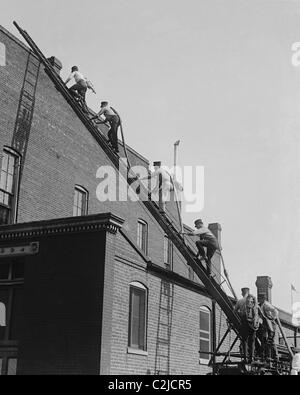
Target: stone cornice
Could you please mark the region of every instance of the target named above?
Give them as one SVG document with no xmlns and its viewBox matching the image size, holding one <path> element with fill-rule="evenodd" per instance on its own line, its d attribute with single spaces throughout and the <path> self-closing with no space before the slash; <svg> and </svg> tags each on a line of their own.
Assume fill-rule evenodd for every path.
<svg viewBox="0 0 300 395">
<path fill-rule="evenodd" d="M 80 217 L 71 217 L 46 221 L 42 221 L 20 224 L 0 226 L 0 243 L 5 241 L 44 236 L 49 236 L 63 234 L 105 231 L 114 234 L 122 227 L 124 220 L 110 213 L 102 214 Z"/>
</svg>

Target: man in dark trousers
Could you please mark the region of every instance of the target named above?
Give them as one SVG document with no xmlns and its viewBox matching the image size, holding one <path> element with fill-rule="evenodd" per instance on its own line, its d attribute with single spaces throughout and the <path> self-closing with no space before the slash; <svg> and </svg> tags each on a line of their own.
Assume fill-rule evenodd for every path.
<svg viewBox="0 0 300 395">
<path fill-rule="evenodd" d="M 73 66 L 71 70 L 71 73 L 65 82 L 66 85 L 67 83 L 73 79 L 75 80 L 75 84 L 70 87 L 69 90 L 72 95 L 78 100 L 82 103 L 82 107 L 84 111 L 84 112 L 89 113 L 88 108 L 86 102 L 86 93 L 88 88 L 86 79 L 83 75 L 79 70 L 77 66 Z"/>
<path fill-rule="evenodd" d="M 260 328 L 260 332 L 262 344 L 263 353 L 263 358 L 274 359 L 278 362 L 278 352 L 277 347 L 275 343 L 275 338 L 277 326 L 276 320 L 278 319 L 278 311 L 271 303 L 267 301 L 267 298 L 265 294 L 261 294 L 263 295 L 259 295 L 259 312 L 261 315 L 262 320 L 262 324 Z"/>
<path fill-rule="evenodd" d="M 204 227 L 203 221 L 199 218 L 195 223 L 196 230 L 192 232 L 184 232 L 183 234 L 190 236 L 198 236 L 200 240 L 195 241 L 199 252 L 198 257 L 199 255 L 206 261 L 207 267 L 207 271 L 210 276 L 211 274 L 211 260 L 214 254 L 219 247 L 218 242 L 216 238 L 208 228 Z M 204 251 L 206 247 L 206 252 Z"/>
<path fill-rule="evenodd" d="M 238 300 L 235 306 L 234 311 L 240 316 L 241 320 L 241 335 L 242 339 L 241 346 L 242 352 L 247 363 L 251 363 L 253 361 L 255 352 L 255 346 L 256 332 L 259 326 L 258 306 L 256 298 L 250 294 L 249 288 L 242 288 L 242 298 Z"/>
<path fill-rule="evenodd" d="M 108 137 L 113 148 L 116 153 L 119 153 L 118 140 L 118 128 L 120 125 L 120 119 L 119 117 L 113 110 L 109 105 L 108 102 L 104 101 L 105 102 L 101 102 L 101 108 L 99 112 L 96 116 L 95 116 L 90 119 L 94 119 L 99 118 L 101 121 L 98 123 L 104 123 L 108 122 L 110 126 L 110 129 L 108 133 Z M 106 118 L 104 120 L 100 117 L 103 116 Z"/>
</svg>

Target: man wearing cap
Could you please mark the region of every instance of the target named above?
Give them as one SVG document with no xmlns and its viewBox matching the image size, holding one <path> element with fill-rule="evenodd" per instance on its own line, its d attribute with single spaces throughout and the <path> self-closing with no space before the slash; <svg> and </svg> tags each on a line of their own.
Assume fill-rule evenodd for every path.
<svg viewBox="0 0 300 395">
<path fill-rule="evenodd" d="M 207 271 L 210 276 L 211 274 L 211 260 L 214 254 L 219 247 L 218 242 L 216 238 L 208 228 L 204 227 L 203 221 L 199 218 L 195 223 L 196 230 L 192 232 L 184 232 L 183 234 L 190 236 L 197 236 L 201 239 L 196 241 L 196 245 L 198 249 L 200 256 L 206 261 L 207 265 Z M 206 248 L 206 254 L 204 248 Z"/>
<path fill-rule="evenodd" d="M 255 346 L 256 332 L 259 326 L 258 306 L 256 298 L 251 294 L 249 288 L 246 287 L 241 289 L 242 294 L 242 298 L 237 301 L 234 310 L 241 318 L 241 335 L 242 339 L 241 344 L 242 353 L 244 354 L 244 357 L 247 362 L 252 362 L 254 358 Z"/>
<path fill-rule="evenodd" d="M 99 112 L 96 116 L 92 117 L 91 119 L 99 118 L 101 119 L 100 123 L 104 123 L 108 122 L 110 126 L 110 129 L 108 133 L 108 137 L 113 148 L 116 153 L 119 153 L 118 140 L 118 128 L 120 125 L 120 119 L 119 117 L 113 110 L 106 101 L 102 101 L 104 102 L 101 102 L 101 108 Z M 105 119 L 100 118 L 102 116 L 106 117 L 105 118 Z"/>
</svg>

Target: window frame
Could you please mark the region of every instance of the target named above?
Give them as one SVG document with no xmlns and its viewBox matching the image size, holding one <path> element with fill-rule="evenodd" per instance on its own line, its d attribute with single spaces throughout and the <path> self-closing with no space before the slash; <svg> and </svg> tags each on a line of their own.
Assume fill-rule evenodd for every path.
<svg viewBox="0 0 300 395">
<path fill-rule="evenodd" d="M 148 223 L 145 221 L 141 219 L 138 219 L 137 232 L 137 243 L 138 247 L 142 250 L 145 255 L 148 255 Z M 141 235 L 140 233 L 140 229 L 142 229 Z"/>
<path fill-rule="evenodd" d="M 138 282 L 132 282 L 129 287 L 129 306 L 128 337 L 128 353 L 144 354 L 148 355 L 147 354 L 147 349 L 148 315 L 148 290 L 142 283 Z M 144 334 L 143 337 L 143 347 L 139 344 L 135 346 L 132 342 L 133 314 L 133 309 L 132 298 L 134 291 L 139 293 L 144 296 L 144 315 L 143 330 Z M 140 337 L 140 333 L 138 333 L 138 340 Z M 139 321 L 141 319 L 139 316 Z"/>
<path fill-rule="evenodd" d="M 85 216 L 88 215 L 89 194 L 88 190 L 82 186 L 80 185 L 75 185 L 74 189 L 73 208 L 73 217 Z M 77 210 L 78 211 L 79 207 L 76 205 L 75 204 L 76 191 L 77 192 L 83 196 L 84 196 L 85 200 L 84 205 L 84 210 L 81 209 L 82 210 L 80 216 L 77 212 L 76 215 L 74 214 L 75 206 Z M 78 199 L 77 202 L 78 204 Z M 84 211 L 84 214 L 83 212 Z"/>
<path fill-rule="evenodd" d="M 7 174 L 6 175 L 6 183 L 7 185 L 8 173 L 8 168 L 3 172 L 3 163 L 4 155 L 6 154 L 8 158 L 8 164 L 9 162 L 9 158 L 12 157 L 14 158 L 14 169 L 12 177 L 11 191 L 4 189 L 0 188 L 0 192 L 4 194 L 8 195 L 9 203 L 7 204 L 0 202 L 0 207 L 8 211 L 7 224 L 12 224 L 16 222 L 17 218 L 17 211 L 19 194 L 20 180 L 20 172 L 22 157 L 20 153 L 14 149 L 8 146 L 4 146 L 2 151 L 0 173 L 0 182 L 3 173 Z"/>
<path fill-rule="evenodd" d="M 207 343 L 209 344 L 208 351 L 211 352 L 212 348 L 212 317 L 211 310 L 208 306 L 204 305 L 200 307 L 199 312 L 199 363 L 203 365 L 208 365 L 209 362 L 211 357 L 210 354 L 207 354 L 207 358 L 202 358 L 201 355 L 201 341 L 209 342 Z M 207 313 L 209 317 L 208 321 L 209 325 L 209 330 L 201 329 L 201 313 Z M 208 335 L 208 337 L 203 336 L 203 334 Z"/>
</svg>

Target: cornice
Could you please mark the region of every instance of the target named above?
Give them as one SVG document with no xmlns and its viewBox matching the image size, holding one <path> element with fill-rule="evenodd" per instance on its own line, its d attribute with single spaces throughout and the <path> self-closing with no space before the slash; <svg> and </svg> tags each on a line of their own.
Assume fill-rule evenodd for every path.
<svg viewBox="0 0 300 395">
<path fill-rule="evenodd" d="M 73 217 L 44 221 L 32 222 L 30 223 L 0 226 L 0 243 L 6 241 L 28 238 L 32 238 L 65 234 L 91 232 L 96 232 L 103 231 L 115 234 L 122 227 L 124 220 L 110 213 L 80 217 Z"/>
</svg>

